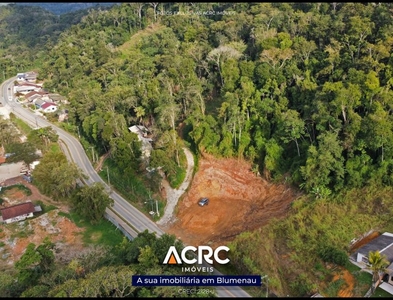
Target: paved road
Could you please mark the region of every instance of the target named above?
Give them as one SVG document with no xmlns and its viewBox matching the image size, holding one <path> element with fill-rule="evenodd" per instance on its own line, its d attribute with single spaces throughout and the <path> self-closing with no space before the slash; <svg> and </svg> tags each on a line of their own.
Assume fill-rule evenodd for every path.
<svg viewBox="0 0 393 300">
<path fill-rule="evenodd" d="M 11 97 L 13 83 L 16 79 L 16 76 L 4 82 L 1 87 L 0 92 L 0 97 L 3 101 L 3 106 L 7 107 L 16 115 L 34 128 L 51 126 L 57 133 L 60 139 L 68 149 L 67 157 L 75 162 L 89 178 L 85 181 L 89 186 L 95 182 L 101 182 L 106 188 L 110 196 L 114 201 L 114 205 L 110 209 L 114 212 L 129 224 L 134 232 L 141 232 L 147 229 L 149 232 L 156 233 L 158 237 L 164 233 L 155 223 L 115 192 L 106 184 L 96 172 L 89 160 L 79 140 L 62 129 L 53 125 L 42 117 L 36 115 L 31 111 L 22 107 L 20 104 L 13 101 L 8 101 L 10 95 Z M 217 287 L 217 297 L 249 297 L 251 296 L 239 287 Z"/>
</svg>

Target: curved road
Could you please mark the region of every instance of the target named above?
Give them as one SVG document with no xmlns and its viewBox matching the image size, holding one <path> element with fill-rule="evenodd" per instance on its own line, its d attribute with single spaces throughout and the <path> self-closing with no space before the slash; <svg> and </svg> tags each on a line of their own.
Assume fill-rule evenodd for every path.
<svg viewBox="0 0 393 300">
<path fill-rule="evenodd" d="M 149 232 L 156 233 L 158 237 L 164 233 L 156 224 L 114 191 L 108 186 L 96 172 L 92 165 L 79 141 L 73 136 L 62 129 L 55 126 L 40 116 L 29 110 L 24 108 L 13 100 L 9 101 L 9 96 L 13 97 L 13 82 L 17 79 L 15 77 L 2 82 L 0 93 L 0 99 L 3 99 L 3 106 L 7 107 L 16 115 L 34 128 L 51 126 L 57 133 L 61 141 L 67 146 L 68 152 L 68 159 L 72 159 L 81 169 L 85 174 L 89 176 L 85 181 L 89 186 L 95 182 L 101 182 L 108 192 L 110 197 L 114 200 L 114 204 L 111 209 L 107 209 L 107 213 L 114 216 L 111 210 L 124 219 L 127 223 L 133 227 L 134 231 L 134 236 L 136 236 L 137 232 L 141 232 L 147 229 Z M 251 296 L 239 287 L 236 286 L 232 287 L 216 287 L 218 297 L 249 297 Z M 215 270 L 213 275 L 223 275 Z"/>
</svg>

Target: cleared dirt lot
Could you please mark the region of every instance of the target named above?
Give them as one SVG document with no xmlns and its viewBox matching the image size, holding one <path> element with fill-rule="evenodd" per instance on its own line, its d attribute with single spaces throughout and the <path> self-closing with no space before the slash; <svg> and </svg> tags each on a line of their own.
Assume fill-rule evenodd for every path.
<svg viewBox="0 0 393 300">
<path fill-rule="evenodd" d="M 187 244 L 195 246 L 205 244 L 213 245 L 224 244 L 242 232 L 257 228 L 266 224 L 273 218 L 280 218 L 285 216 L 292 201 L 298 196 L 295 191 L 288 186 L 270 183 L 253 173 L 249 164 L 243 161 L 234 159 L 218 159 L 208 156 L 199 160 L 199 166 L 191 185 L 178 204 L 175 221 L 171 224 L 166 225 L 164 229 L 175 235 Z M 198 200 L 203 197 L 207 197 L 211 200 L 207 206 L 199 207 Z"/>
<path fill-rule="evenodd" d="M 68 212 L 68 207 L 56 202 L 42 194 L 38 190 L 34 185 L 28 183 L 19 176 L 18 177 L 7 179 L 3 184 L 7 186 L 19 183 L 24 185 L 32 191 L 32 195 L 28 195 L 16 187 L 5 191 L 2 195 L 4 202 L 0 205 L 0 209 L 28 201 L 40 200 L 47 205 L 55 205 L 59 208 L 35 218 L 10 224 L 0 224 L 0 242 L 2 242 L 0 249 L 0 272 L 8 268 L 12 268 L 14 264 L 21 256 L 29 243 L 33 243 L 37 246 L 42 243 L 45 237 L 49 236 L 50 240 L 56 245 L 56 258 L 67 261 L 78 254 L 86 250 L 83 245 L 82 236 L 83 228 L 79 228 L 67 218 L 58 214 L 60 211 L 64 212 Z"/>
</svg>

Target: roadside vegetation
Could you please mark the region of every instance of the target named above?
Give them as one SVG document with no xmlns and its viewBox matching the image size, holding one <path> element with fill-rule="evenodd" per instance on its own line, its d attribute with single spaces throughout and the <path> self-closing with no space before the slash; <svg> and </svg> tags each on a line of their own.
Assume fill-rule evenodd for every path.
<svg viewBox="0 0 393 300">
<path fill-rule="evenodd" d="M 164 260 L 167 249 L 174 244 L 179 252 L 183 246 L 174 237 L 166 234 L 159 238 L 153 234 L 145 231 L 132 241 L 127 240 L 124 236 L 121 240 L 113 241 L 116 245 L 108 245 L 107 239 L 104 244 L 99 243 L 91 252 L 80 256 L 65 264 L 55 261 L 53 250 L 54 245 L 47 238 L 39 246 L 32 243 L 28 245 L 25 252 L 15 265 L 16 269 L 13 273 L 4 272 L 0 273 L 0 289 L 4 297 L 141 297 L 197 297 L 201 295 L 189 294 L 179 294 L 179 286 L 172 286 L 164 287 L 156 286 L 136 287 L 132 285 L 132 275 L 156 274 L 165 275 L 178 275 L 180 267 L 158 264 Z M 201 296 L 205 298 L 214 296 L 214 290 L 213 292 Z M 89 240 L 96 243 L 101 239 Z M 87 229 L 92 234 L 92 229 Z M 189 275 L 197 275 L 196 272 Z"/>
</svg>

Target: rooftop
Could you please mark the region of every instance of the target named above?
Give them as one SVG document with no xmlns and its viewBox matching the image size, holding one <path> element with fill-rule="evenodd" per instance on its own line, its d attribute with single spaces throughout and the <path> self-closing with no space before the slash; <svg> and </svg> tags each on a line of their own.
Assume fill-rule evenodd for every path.
<svg viewBox="0 0 393 300">
<path fill-rule="evenodd" d="M 7 207 L 0 210 L 3 220 L 7 220 L 16 217 L 26 214 L 32 213 L 35 212 L 35 208 L 32 202 L 26 202 L 24 203 L 18 204 L 13 206 Z"/>
<path fill-rule="evenodd" d="M 359 253 L 367 257 L 369 252 L 372 251 L 377 251 L 377 250 L 382 254 L 386 255 L 386 256 L 389 261 L 389 262 L 393 262 L 393 234 L 385 232 L 383 234 L 372 240 L 368 243 L 360 248 L 354 253 L 354 257 L 356 257 L 357 253 Z"/>
<path fill-rule="evenodd" d="M 44 109 L 51 106 L 58 106 L 54 103 L 48 102 L 46 102 L 40 106 L 42 107 L 40 108 Z"/>
</svg>

